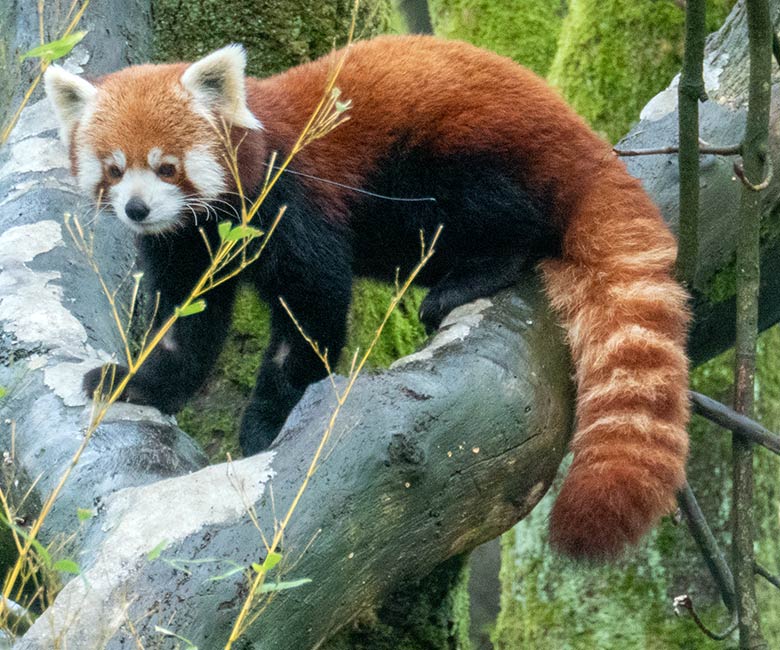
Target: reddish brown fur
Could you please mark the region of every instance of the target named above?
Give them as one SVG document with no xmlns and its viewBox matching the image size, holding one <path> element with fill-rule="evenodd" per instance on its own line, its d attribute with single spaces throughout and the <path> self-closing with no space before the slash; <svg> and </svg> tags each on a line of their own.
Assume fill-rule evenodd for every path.
<svg viewBox="0 0 780 650">
<path fill-rule="evenodd" d="M 551 540 L 555 547 L 575 557 L 609 558 L 640 538 L 663 514 L 673 510 L 676 490 L 683 484 L 687 447 L 687 361 L 683 350 L 688 319 L 685 294 L 671 278 L 676 246 L 656 207 L 611 151 L 541 79 L 506 59 L 463 44 L 420 37 L 386 37 L 353 45 L 337 83 L 343 97 L 353 100 L 350 121 L 305 149 L 293 162 L 292 168 L 359 188 L 381 159 L 395 133 L 411 128 L 415 139 L 444 153 L 483 152 L 508 160 L 527 190 L 552 202 L 552 217 L 563 233 L 563 257 L 541 264 L 546 290 L 566 328 L 577 372 L 577 430 L 572 441 L 574 460 L 551 516 Z M 213 140 L 203 119 L 188 117 L 177 87 L 182 66 L 159 66 L 153 75 L 141 67 L 114 74 L 103 83 L 123 85 L 127 101 L 98 116 L 91 128 L 93 139 L 110 153 L 114 140 L 138 145 L 127 153 L 132 161 L 156 145 L 177 156 L 194 143 Z M 265 80 L 247 80 L 248 104 L 267 130 L 249 132 L 241 150 L 244 185 L 252 185 L 266 173 L 261 164 L 267 150 L 288 148 L 300 132 L 322 94 L 329 73 L 341 52 Z M 344 189 L 317 183 L 311 192 L 330 219 L 347 220 Z M 163 110 L 138 114 L 138 93 L 159 93 L 155 100 Z"/>
</svg>

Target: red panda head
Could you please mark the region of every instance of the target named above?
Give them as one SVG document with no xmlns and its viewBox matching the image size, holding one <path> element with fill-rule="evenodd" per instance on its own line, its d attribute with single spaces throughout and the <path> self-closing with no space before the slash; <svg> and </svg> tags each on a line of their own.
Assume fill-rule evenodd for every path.
<svg viewBox="0 0 780 650">
<path fill-rule="evenodd" d="M 224 163 L 223 124 L 249 129 L 261 129 L 260 123 L 247 107 L 244 80 L 245 54 L 242 46 L 230 45 L 192 64 L 152 65 L 134 66 L 106 76 L 95 85 L 57 66 L 50 66 L 45 75 L 46 92 L 53 105 L 60 124 L 60 134 L 70 150 L 71 167 L 83 191 L 96 199 L 109 203 L 119 218 L 135 231 L 144 234 L 164 232 L 182 225 L 234 184 Z"/>
</svg>

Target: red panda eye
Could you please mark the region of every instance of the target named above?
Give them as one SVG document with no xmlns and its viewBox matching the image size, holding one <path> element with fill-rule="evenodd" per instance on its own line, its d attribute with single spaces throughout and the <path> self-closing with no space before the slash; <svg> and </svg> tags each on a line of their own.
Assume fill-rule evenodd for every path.
<svg viewBox="0 0 780 650">
<path fill-rule="evenodd" d="M 174 165 L 169 163 L 164 163 L 159 166 L 157 171 L 158 175 L 164 178 L 169 178 L 174 176 L 176 172 L 176 169 Z"/>
<path fill-rule="evenodd" d="M 115 164 L 111 164 L 108 168 L 108 174 L 111 178 L 118 179 L 122 177 L 123 173 L 120 167 Z"/>
</svg>

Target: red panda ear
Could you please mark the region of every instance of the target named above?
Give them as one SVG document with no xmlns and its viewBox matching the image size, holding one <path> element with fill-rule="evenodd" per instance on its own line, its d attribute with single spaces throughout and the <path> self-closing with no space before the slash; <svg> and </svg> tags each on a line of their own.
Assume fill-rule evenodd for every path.
<svg viewBox="0 0 780 650">
<path fill-rule="evenodd" d="M 74 74 L 68 72 L 58 65 L 50 65 L 44 75 L 44 83 L 47 96 L 53 105 L 55 114 L 60 124 L 60 135 L 64 142 L 68 144 L 73 127 L 81 120 L 88 105 L 94 98 L 98 91 L 96 87 L 84 79 Z"/>
<path fill-rule="evenodd" d="M 230 124 L 251 129 L 263 128 L 260 123 L 247 107 L 244 74 L 246 58 L 242 45 L 233 44 L 216 51 L 190 65 L 181 77 L 181 83 L 193 96 L 198 104 L 210 113 L 223 118 Z"/>
</svg>

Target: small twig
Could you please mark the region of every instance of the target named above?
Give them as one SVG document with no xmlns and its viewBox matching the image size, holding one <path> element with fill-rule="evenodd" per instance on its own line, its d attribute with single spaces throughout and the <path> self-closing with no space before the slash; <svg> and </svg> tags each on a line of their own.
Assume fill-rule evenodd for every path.
<svg viewBox="0 0 780 650">
<path fill-rule="evenodd" d="M 689 529 L 718 588 L 722 599 L 729 612 L 734 612 L 736 607 L 736 598 L 733 574 L 700 508 L 690 485 L 686 483 L 678 495 L 678 503 L 688 525 Z"/>
<path fill-rule="evenodd" d="M 629 149 L 627 150 L 614 148 L 613 150 L 617 155 L 625 157 L 636 156 L 675 154 L 679 153 L 679 146 L 667 146 L 669 147 L 641 149 Z M 699 154 L 729 156 L 741 154 L 741 144 L 718 146 L 713 146 L 708 144 L 700 139 Z"/>
<path fill-rule="evenodd" d="M 766 174 L 764 180 L 754 186 L 747 178 L 744 169 L 741 163 L 735 161 L 734 166 L 734 172 L 737 177 L 749 190 L 756 191 L 760 191 L 767 188 L 773 177 L 773 165 L 771 156 L 766 156 Z"/>
<path fill-rule="evenodd" d="M 702 622 L 695 610 L 692 599 L 689 595 L 685 594 L 674 598 L 673 603 L 675 614 L 681 616 L 681 609 L 687 610 L 694 622 L 705 635 L 714 640 L 723 640 L 729 637 L 737 628 L 737 623 L 736 612 L 733 616 L 732 622 L 729 625 L 723 632 L 713 632 Z"/>
<path fill-rule="evenodd" d="M 735 433 L 780 455 L 780 436 L 770 431 L 752 419 L 738 413 L 729 407 L 700 393 L 692 391 L 690 393 L 694 412 L 722 427 L 730 430 Z"/>
<path fill-rule="evenodd" d="M 780 66 L 780 37 L 777 32 L 773 32 L 772 46 L 773 54 L 778 66 Z"/>
<path fill-rule="evenodd" d="M 756 574 L 762 577 L 775 587 L 780 589 L 780 576 L 776 576 L 772 574 L 765 568 L 760 565 L 756 562 L 754 562 L 754 570 Z"/>
<path fill-rule="evenodd" d="M 685 34 L 683 62 L 678 85 L 678 160 L 679 182 L 678 190 L 679 202 L 679 244 L 676 262 L 676 277 L 688 287 L 694 285 L 699 256 L 700 168 L 701 145 L 699 117 L 699 104 L 707 99 L 703 73 L 703 64 L 706 29 L 706 0 L 688 0 L 685 9 Z"/>
</svg>

